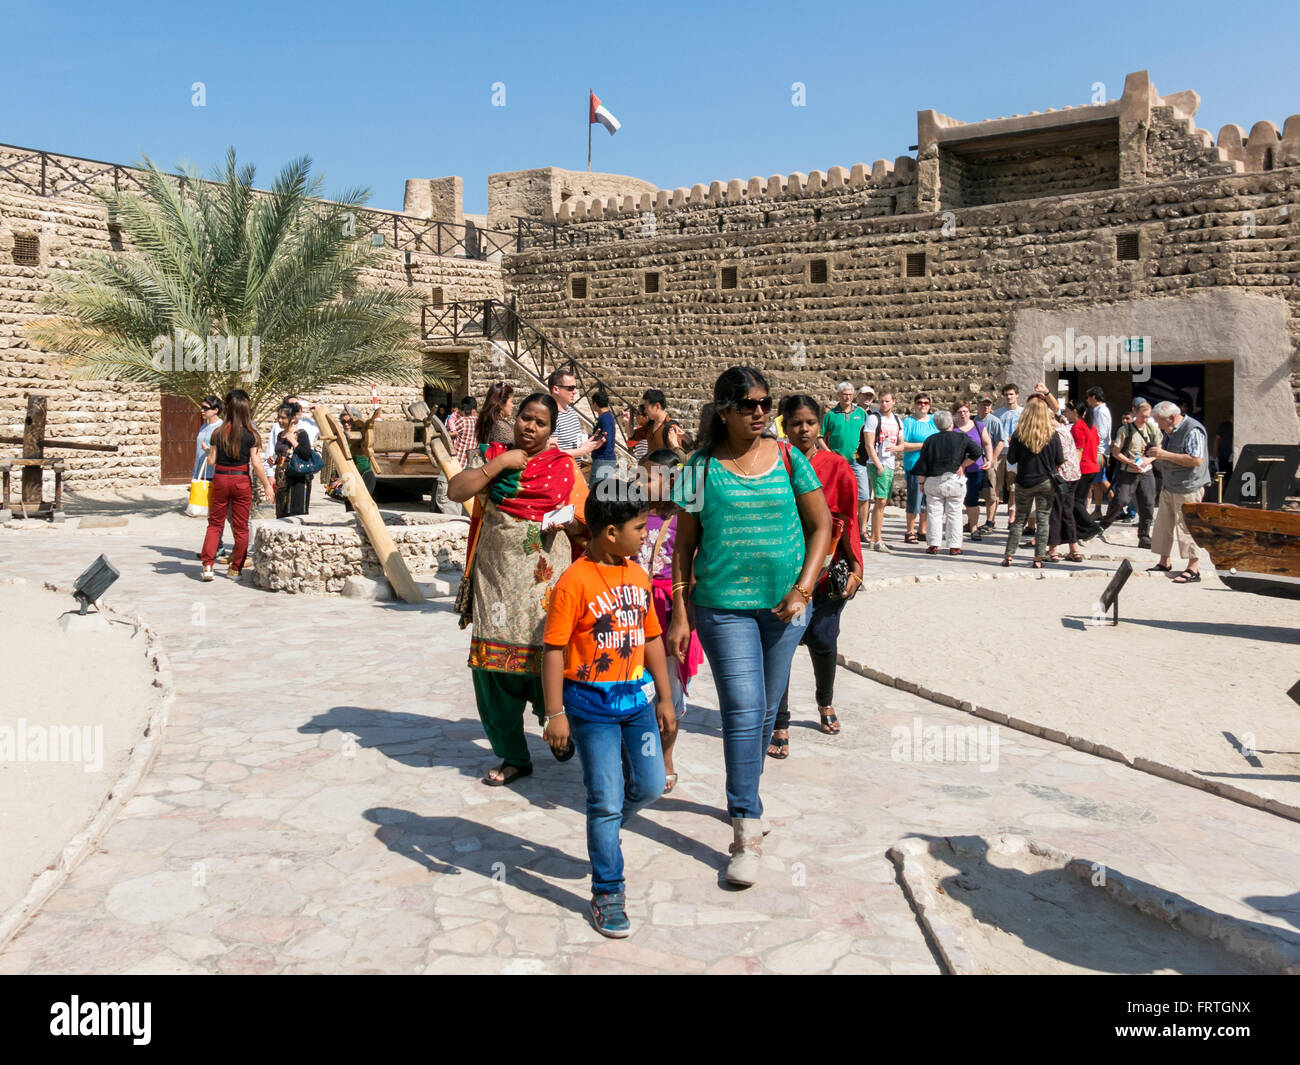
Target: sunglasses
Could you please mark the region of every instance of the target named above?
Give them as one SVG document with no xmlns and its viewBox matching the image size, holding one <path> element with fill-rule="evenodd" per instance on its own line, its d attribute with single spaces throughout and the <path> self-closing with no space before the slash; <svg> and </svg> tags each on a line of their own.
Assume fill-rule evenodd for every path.
<svg viewBox="0 0 1300 1065">
<path fill-rule="evenodd" d="M 565 386 L 563 385 L 557 386 L 559 389 L 567 391 L 574 392 L 578 391 L 579 386 L 575 385 Z"/>
<path fill-rule="evenodd" d="M 916 401 L 916 405 L 921 406 L 930 406 L 931 401 L 923 399 Z"/>
<path fill-rule="evenodd" d="M 751 415 L 760 409 L 765 415 L 771 411 L 773 404 L 772 398 L 768 396 L 758 400 L 747 398 L 738 400 L 735 404 L 736 411 L 744 415 Z"/>
</svg>

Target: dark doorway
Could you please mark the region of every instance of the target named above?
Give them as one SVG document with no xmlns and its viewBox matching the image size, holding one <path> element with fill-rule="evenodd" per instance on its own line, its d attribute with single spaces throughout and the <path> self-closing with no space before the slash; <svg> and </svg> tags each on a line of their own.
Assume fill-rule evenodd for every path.
<svg viewBox="0 0 1300 1065">
<path fill-rule="evenodd" d="M 1205 425 L 1212 438 L 1218 425 L 1232 417 L 1234 397 L 1232 362 L 1158 364 L 1149 367 L 1150 380 L 1135 382 L 1129 372 L 1069 371 L 1060 375 L 1068 382 L 1070 399 L 1082 399 L 1090 387 L 1101 386 L 1118 425 L 1120 415 L 1131 408 L 1133 398 L 1141 396 L 1153 405 L 1166 400 L 1185 405 L 1188 414 Z"/>
<path fill-rule="evenodd" d="M 197 442 L 197 436 L 202 420 L 197 406 L 187 399 L 162 393 L 161 398 L 161 484 L 188 484 L 192 480 Z"/>
</svg>

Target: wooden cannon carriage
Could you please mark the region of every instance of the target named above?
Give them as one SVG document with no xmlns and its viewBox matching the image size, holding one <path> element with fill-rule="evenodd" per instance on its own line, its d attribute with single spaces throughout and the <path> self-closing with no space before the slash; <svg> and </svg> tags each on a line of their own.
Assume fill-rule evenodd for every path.
<svg viewBox="0 0 1300 1065">
<path fill-rule="evenodd" d="M 433 498 L 436 479 L 440 472 L 448 478 L 461 470 L 454 460 L 454 447 L 445 427 L 424 402 L 418 401 L 404 406 L 405 420 L 376 420 L 373 413 L 366 418 L 358 407 L 349 405 L 347 409 L 353 420 L 354 430 L 345 434 L 350 455 L 362 455 L 369 460 L 376 478 L 376 501 L 395 498 L 418 499 L 425 494 L 430 494 L 430 509 L 437 509 Z M 337 474 L 328 466 L 325 472 L 327 482 Z"/>
<path fill-rule="evenodd" d="M 45 448 L 106 452 L 117 452 L 118 446 L 79 441 L 46 439 L 45 434 L 47 396 L 28 394 L 23 436 L 19 437 L 0 435 L 0 444 L 20 444 L 23 449 L 21 457 L 0 457 L 0 521 L 10 521 L 14 516 L 11 494 L 12 469 L 21 468 L 21 489 L 17 517 L 44 517 L 55 523 L 65 520 L 62 505 L 62 480 L 65 467 L 63 458 L 45 457 Z M 54 497 L 52 501 L 43 500 L 43 472 L 50 468 L 55 474 Z"/>
</svg>

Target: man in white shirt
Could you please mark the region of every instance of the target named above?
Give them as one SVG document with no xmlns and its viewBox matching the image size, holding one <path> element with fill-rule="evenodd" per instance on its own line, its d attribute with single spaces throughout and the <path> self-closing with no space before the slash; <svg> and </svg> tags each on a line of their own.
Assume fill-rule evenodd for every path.
<svg viewBox="0 0 1300 1065">
<path fill-rule="evenodd" d="M 1095 521 L 1101 518 L 1101 504 L 1105 502 L 1105 498 L 1110 486 L 1106 473 L 1107 465 L 1113 440 L 1113 424 L 1111 412 L 1104 402 L 1104 393 L 1101 387 L 1093 386 L 1086 391 L 1086 401 L 1093 414 L 1093 424 L 1098 434 L 1098 450 L 1099 470 L 1095 477 L 1090 493 L 1094 506 L 1092 514 Z"/>
<path fill-rule="evenodd" d="M 583 459 L 604 444 L 604 434 L 599 432 L 590 437 L 585 434 L 580 417 L 573 405 L 579 396 L 576 378 L 572 373 L 562 370 L 555 370 L 548 376 L 547 383 L 550 392 L 557 405 L 558 412 L 550 439 L 554 445 L 577 460 Z"/>
<path fill-rule="evenodd" d="M 879 394 L 880 412 L 868 414 L 862 433 L 872 497 L 870 529 L 870 546 L 873 551 L 891 553 L 891 549 L 882 541 L 883 511 L 891 493 L 895 462 L 894 453 L 902 438 L 902 422 L 893 411 L 895 399 L 892 390 L 886 389 Z"/>
</svg>

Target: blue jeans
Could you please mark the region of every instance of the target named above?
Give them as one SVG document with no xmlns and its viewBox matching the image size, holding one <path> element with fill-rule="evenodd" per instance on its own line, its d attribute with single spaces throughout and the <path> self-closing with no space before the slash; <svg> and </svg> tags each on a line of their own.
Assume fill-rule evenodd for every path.
<svg viewBox="0 0 1300 1065">
<path fill-rule="evenodd" d="M 769 609 L 725 610 L 695 605 L 696 628 L 716 686 L 722 720 L 728 817 L 754 819 L 762 816 L 759 784 L 779 705 L 788 684 L 792 659 L 807 626 L 807 613 L 793 623 L 785 623 Z"/>
<path fill-rule="evenodd" d="M 592 895 L 624 893 L 623 862 L 619 838 L 622 825 L 632 813 L 660 796 L 665 786 L 665 770 L 657 720 L 652 707 L 648 704 L 635 714 L 621 722 L 589 722 L 570 717 L 571 734 L 581 762 L 587 794 L 587 840 L 592 869 Z"/>
<path fill-rule="evenodd" d="M 905 473 L 906 493 L 906 513 L 911 514 L 924 514 L 924 496 L 920 486 L 920 479 L 919 474 L 911 473 Z"/>
</svg>

